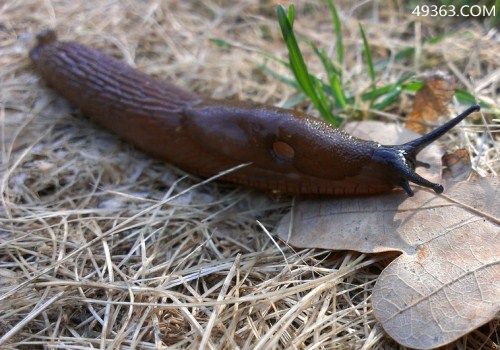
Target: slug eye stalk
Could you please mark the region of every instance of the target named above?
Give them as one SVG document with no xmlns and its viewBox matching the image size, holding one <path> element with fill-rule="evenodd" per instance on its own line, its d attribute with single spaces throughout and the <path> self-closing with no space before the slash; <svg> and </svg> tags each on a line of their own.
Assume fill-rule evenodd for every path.
<svg viewBox="0 0 500 350">
<path fill-rule="evenodd" d="M 468 108 L 463 112 L 454 118 L 430 132 L 416 139 L 402 145 L 382 146 L 374 152 L 374 156 L 377 160 L 381 161 L 392 167 L 396 174 L 396 182 L 406 191 L 409 196 L 415 195 L 409 184 L 411 182 L 421 186 L 431 188 L 437 193 L 443 193 L 443 186 L 439 184 L 433 183 L 417 174 L 414 169 L 418 166 L 428 167 L 430 165 L 416 160 L 417 154 L 424 148 L 439 138 L 455 126 L 472 113 L 480 110 L 480 106 L 476 104 Z"/>
<path fill-rule="evenodd" d="M 463 112 L 454 118 L 437 128 L 421 137 L 399 146 L 414 157 L 425 147 L 439 138 L 471 114 L 475 112 L 480 110 L 480 106 L 477 104 L 468 108 Z"/>
</svg>

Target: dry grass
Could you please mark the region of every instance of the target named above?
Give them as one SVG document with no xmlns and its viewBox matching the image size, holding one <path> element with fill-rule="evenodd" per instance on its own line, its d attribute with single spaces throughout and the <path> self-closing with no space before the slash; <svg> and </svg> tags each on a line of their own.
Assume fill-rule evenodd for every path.
<svg viewBox="0 0 500 350">
<path fill-rule="evenodd" d="M 266 50 L 285 58 L 285 49 L 278 32 L 272 1 L 106 1 L 4 0 L 0 5 L 0 114 L 2 163 L 0 225 L 0 348 L 158 348 L 163 346 L 217 348 L 385 348 L 398 346 L 387 337 L 373 316 L 370 295 L 378 274 L 395 255 L 363 255 L 358 253 L 292 249 L 272 238 L 275 224 L 291 204 L 287 201 L 276 201 L 250 190 L 197 179 L 137 151 L 74 113 L 64 101 L 46 88 L 30 67 L 27 55 L 35 33 L 44 27 L 56 27 L 60 37 L 92 45 L 135 64 L 139 69 L 213 97 L 234 96 L 278 104 L 289 98 L 294 91 L 257 70 L 255 62 L 263 61 L 257 50 Z M 423 31 L 435 31 L 436 22 L 427 19 L 407 36 L 416 43 L 419 59 L 413 67 L 390 66 L 382 75 L 389 82 L 405 72 L 421 73 L 430 65 L 451 69 L 474 93 L 498 105 L 499 55 L 498 33 L 487 32 L 471 20 L 465 30 L 470 40 L 447 39 L 422 51 L 418 39 Z M 355 10 L 350 2 L 341 3 L 350 67 L 348 78 L 354 91 L 360 91 L 370 83 L 362 78 L 361 47 L 355 18 L 366 16 L 368 36 L 377 56 L 409 44 L 398 36 L 409 28 L 410 16 L 399 8 L 369 5 Z M 300 6 L 296 28 L 331 50 L 333 43 L 329 17 L 321 4 Z M 477 151 L 474 165 L 482 172 L 498 171 L 498 146 L 491 145 L 491 133 L 480 139 L 462 131 L 455 144 L 468 140 L 469 149 Z M 451 345 L 460 348 L 492 348 L 499 342 L 494 321 Z M 209 42 L 210 37 L 222 38 L 241 48 L 222 49 Z M 389 118 L 408 111 L 410 103 L 404 98 L 399 108 L 384 115 Z M 282 67 L 272 65 L 273 69 L 286 73 Z"/>
</svg>

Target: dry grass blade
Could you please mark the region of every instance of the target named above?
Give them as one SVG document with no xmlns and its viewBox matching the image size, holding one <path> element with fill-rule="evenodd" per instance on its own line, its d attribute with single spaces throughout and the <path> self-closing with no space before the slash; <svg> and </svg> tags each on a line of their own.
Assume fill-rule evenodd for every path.
<svg viewBox="0 0 500 350">
<path fill-rule="evenodd" d="M 208 343 L 211 336 L 212 330 L 220 314 L 224 307 L 224 305 L 219 305 L 215 307 L 204 331 L 203 337 L 200 344 L 200 348 L 205 348 Z M 239 254 L 236 258 L 234 263 L 226 277 L 224 281 L 222 289 L 221 289 L 218 298 L 217 296 L 217 301 L 222 301 L 226 297 L 231 281 L 235 274 L 240 261 L 241 256 Z M 209 346 L 213 348 L 213 345 Z"/>
<path fill-rule="evenodd" d="M 49 307 L 63 295 L 64 295 L 64 291 L 61 291 L 55 295 L 42 303 L 38 303 L 29 314 L 6 333 L 0 338 L 0 345 L 4 344 L 12 337 L 16 334 L 20 332 L 26 325 L 36 317 L 43 311 Z"/>
</svg>

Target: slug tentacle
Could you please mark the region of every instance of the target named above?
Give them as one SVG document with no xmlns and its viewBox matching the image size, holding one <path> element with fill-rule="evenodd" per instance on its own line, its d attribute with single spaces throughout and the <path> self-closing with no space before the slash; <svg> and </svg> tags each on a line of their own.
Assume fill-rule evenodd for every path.
<svg viewBox="0 0 500 350">
<path fill-rule="evenodd" d="M 463 112 L 454 118 L 437 128 L 426 134 L 421 137 L 404 144 L 400 146 L 409 153 L 415 156 L 424 148 L 439 138 L 455 126 L 472 113 L 480 110 L 480 106 L 477 104 L 468 108 Z"/>
</svg>

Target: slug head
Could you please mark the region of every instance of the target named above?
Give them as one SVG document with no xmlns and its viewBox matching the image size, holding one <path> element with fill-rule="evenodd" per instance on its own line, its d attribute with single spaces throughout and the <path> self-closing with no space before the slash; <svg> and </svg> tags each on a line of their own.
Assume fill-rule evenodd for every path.
<svg viewBox="0 0 500 350">
<path fill-rule="evenodd" d="M 391 173 L 393 177 L 393 181 L 404 189 L 409 196 L 415 195 L 409 184 L 411 182 L 421 186 L 431 188 L 437 193 L 443 193 L 443 186 L 439 184 L 433 183 L 417 174 L 414 169 L 419 166 L 430 167 L 425 163 L 417 161 L 416 157 L 419 152 L 428 145 L 443 135 L 469 115 L 480 109 L 480 105 L 473 105 L 460 114 L 456 117 L 425 135 L 402 145 L 380 146 L 374 151 L 373 158 L 377 163 L 382 164 L 391 169 Z"/>
</svg>

